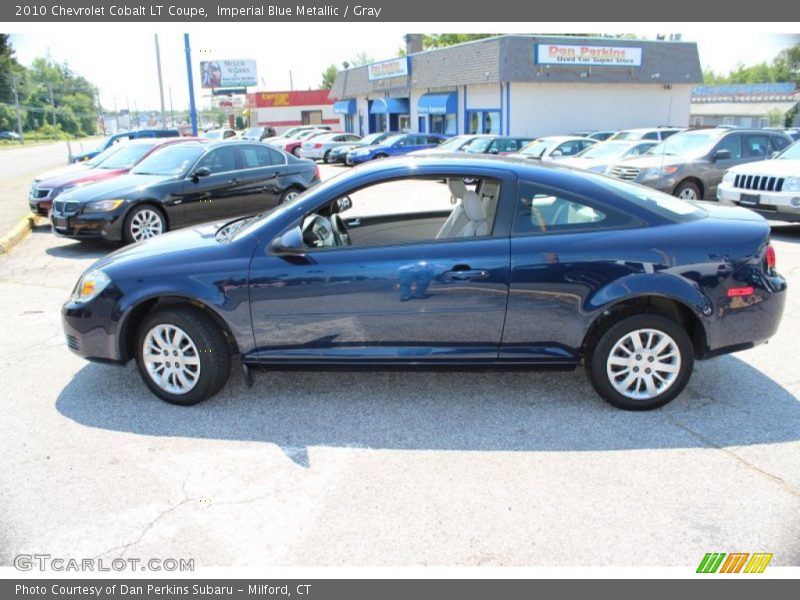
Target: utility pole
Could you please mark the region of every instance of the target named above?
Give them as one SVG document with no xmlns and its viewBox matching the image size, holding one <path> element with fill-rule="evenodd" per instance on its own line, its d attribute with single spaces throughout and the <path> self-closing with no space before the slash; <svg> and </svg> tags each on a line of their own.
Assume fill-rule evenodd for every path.
<svg viewBox="0 0 800 600">
<path fill-rule="evenodd" d="M 48 87 L 49 99 L 52 109 L 52 123 L 55 128 L 56 125 L 56 109 L 53 95 L 52 84 L 48 83 Z"/>
<path fill-rule="evenodd" d="M 19 104 L 17 87 L 18 81 L 17 77 L 15 75 L 12 79 L 12 90 L 14 97 L 16 111 L 17 123 L 17 132 L 20 137 L 20 143 L 24 144 L 24 140 L 22 128 L 21 116 L 21 112 Z"/>
<path fill-rule="evenodd" d="M 170 115 L 171 126 L 175 127 L 175 122 L 173 104 L 171 88 L 171 84 L 170 83 L 168 87 L 169 91 Z"/>
<path fill-rule="evenodd" d="M 293 81 L 292 72 L 293 71 L 289 70 L 290 89 L 290 91 L 293 91 Z"/>
<path fill-rule="evenodd" d="M 95 95 L 97 103 L 100 116 L 101 124 L 104 138 L 106 135 L 106 131 L 105 118 L 104 116 L 101 101 L 100 103 L 99 89 L 95 88 Z"/>
<path fill-rule="evenodd" d="M 187 32 L 184 36 L 188 84 L 190 111 L 190 119 L 192 127 L 192 135 L 196 137 L 198 135 L 197 114 L 195 102 L 191 56 L 191 51 L 189 38 L 189 34 Z"/>
<path fill-rule="evenodd" d="M 114 96 L 114 103 L 115 125 L 115 133 L 119 133 L 119 114 L 118 112 L 116 96 Z"/>
<path fill-rule="evenodd" d="M 159 41 L 158 34 L 154 33 L 157 68 L 160 97 L 161 121 L 162 127 L 166 127 L 166 121 L 165 108 L 163 84 L 161 66 Z"/>
</svg>

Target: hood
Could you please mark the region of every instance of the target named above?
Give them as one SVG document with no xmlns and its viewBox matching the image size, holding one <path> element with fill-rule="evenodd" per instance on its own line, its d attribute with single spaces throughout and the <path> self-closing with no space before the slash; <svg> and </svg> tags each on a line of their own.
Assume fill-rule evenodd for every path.
<svg viewBox="0 0 800 600">
<path fill-rule="evenodd" d="M 174 180 L 174 176 L 139 175 L 129 174 L 124 174 L 66 192 L 63 199 L 71 201 L 86 202 L 121 197 L 127 198 L 138 195 L 141 190 L 158 183 Z"/>
<path fill-rule="evenodd" d="M 218 247 L 222 245 L 215 238 L 216 231 L 225 221 L 206 223 L 191 227 L 178 230 L 124 247 L 112 253 L 93 264 L 89 270 L 100 268 L 108 269 L 110 273 L 117 266 L 126 265 L 132 262 L 159 256 L 174 261 L 174 256 L 191 251 L 196 251 L 205 247 Z"/>
<path fill-rule="evenodd" d="M 761 175 L 787 177 L 791 176 L 800 177 L 800 159 L 775 159 L 748 163 L 731 168 L 728 172 L 737 173 L 743 173 L 755 175 Z"/>
<path fill-rule="evenodd" d="M 92 167 L 84 162 L 85 163 L 77 163 L 68 165 L 60 168 L 47 171 L 37 176 L 34 180 L 35 183 L 42 181 L 68 176 L 79 172 L 92 170 Z"/>
<path fill-rule="evenodd" d="M 680 165 L 695 160 L 694 158 L 680 155 L 669 156 L 655 155 L 645 155 L 634 157 L 610 163 L 615 166 L 618 165 L 642 169 L 659 167 L 669 165 Z"/>
<path fill-rule="evenodd" d="M 127 173 L 128 169 L 89 169 L 63 175 L 49 179 L 38 181 L 37 186 L 44 188 L 59 189 L 65 187 L 83 185 L 116 177 Z"/>
</svg>

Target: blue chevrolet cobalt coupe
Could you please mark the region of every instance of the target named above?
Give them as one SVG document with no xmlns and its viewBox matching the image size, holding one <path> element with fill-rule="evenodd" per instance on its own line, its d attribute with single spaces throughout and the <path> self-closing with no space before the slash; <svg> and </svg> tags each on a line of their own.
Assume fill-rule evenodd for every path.
<svg viewBox="0 0 800 600">
<path fill-rule="evenodd" d="M 97 262 L 82 275 L 62 313 L 68 348 L 87 359 L 123 364 L 135 358 L 144 382 L 159 398 L 175 404 L 192 405 L 219 393 L 228 379 L 233 355 L 240 355 L 248 381 L 251 368 L 326 367 L 389 368 L 404 367 L 573 368 L 582 364 L 597 392 L 616 407 L 635 410 L 656 408 L 678 396 L 690 378 L 695 360 L 753 347 L 774 335 L 784 310 L 786 282 L 776 271 L 767 221 L 747 209 L 686 202 L 642 186 L 536 161 L 460 154 L 374 162 L 336 177 L 267 212 L 222 223 L 199 225 L 131 245 Z"/>
</svg>

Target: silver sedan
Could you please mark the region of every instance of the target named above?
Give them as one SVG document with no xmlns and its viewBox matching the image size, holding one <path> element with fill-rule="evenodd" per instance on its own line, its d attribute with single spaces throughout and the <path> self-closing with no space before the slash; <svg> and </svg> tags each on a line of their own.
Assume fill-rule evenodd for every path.
<svg viewBox="0 0 800 600">
<path fill-rule="evenodd" d="M 330 151 L 339 146 L 356 143 L 361 140 L 360 136 L 350 133 L 333 133 L 316 136 L 309 140 L 302 143 L 298 153 L 300 157 L 315 160 L 322 159 L 327 164 Z"/>
</svg>

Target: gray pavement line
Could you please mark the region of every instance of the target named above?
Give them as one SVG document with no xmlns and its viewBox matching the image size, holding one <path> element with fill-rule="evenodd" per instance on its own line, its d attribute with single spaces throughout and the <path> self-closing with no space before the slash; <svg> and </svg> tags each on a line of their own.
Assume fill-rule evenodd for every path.
<svg viewBox="0 0 800 600">
<path fill-rule="evenodd" d="M 775 483 L 793 496 L 800 497 L 800 491 L 793 487 L 783 479 L 751 463 L 731 450 L 727 448 L 720 446 L 670 415 L 665 413 L 664 418 L 674 425 L 687 433 L 706 446 L 720 451 L 726 454 L 747 468 Z"/>
<path fill-rule="evenodd" d="M 149 531 L 161 520 L 187 503 L 200 500 L 199 498 L 189 497 L 186 488 L 186 481 L 183 481 L 182 488 L 184 499 L 176 504 L 168 508 L 163 511 L 153 519 L 146 523 L 136 539 L 128 543 L 116 546 L 95 556 L 94 559 L 96 560 L 112 553 L 118 553 L 117 556 L 121 557 L 129 549 L 135 546 L 141 542 Z"/>
</svg>

